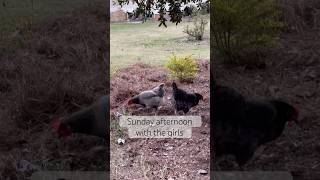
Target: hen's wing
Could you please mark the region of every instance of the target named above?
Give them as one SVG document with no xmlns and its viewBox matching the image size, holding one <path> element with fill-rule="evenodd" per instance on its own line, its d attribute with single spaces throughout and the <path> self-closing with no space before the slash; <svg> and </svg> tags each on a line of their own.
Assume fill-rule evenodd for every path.
<svg viewBox="0 0 320 180">
<path fill-rule="evenodd" d="M 163 98 L 159 96 L 153 91 L 145 91 L 141 93 L 140 92 L 139 96 L 141 100 L 148 108 L 157 107 L 159 106 L 162 101 Z"/>
<path fill-rule="evenodd" d="M 147 99 L 159 96 L 156 94 L 158 93 L 153 92 L 155 91 L 149 90 L 151 91 L 144 91 L 139 94 L 140 99 Z"/>
</svg>

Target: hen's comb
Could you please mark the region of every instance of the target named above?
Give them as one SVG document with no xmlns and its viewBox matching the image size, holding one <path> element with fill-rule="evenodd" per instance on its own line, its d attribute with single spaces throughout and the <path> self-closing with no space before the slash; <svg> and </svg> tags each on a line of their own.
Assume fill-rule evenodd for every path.
<svg viewBox="0 0 320 180">
<path fill-rule="evenodd" d="M 58 131 L 61 124 L 60 118 L 58 118 L 54 120 L 53 124 L 53 128 L 57 131 Z"/>
<path fill-rule="evenodd" d="M 133 104 L 131 99 L 129 99 L 126 104 L 129 105 Z"/>
</svg>

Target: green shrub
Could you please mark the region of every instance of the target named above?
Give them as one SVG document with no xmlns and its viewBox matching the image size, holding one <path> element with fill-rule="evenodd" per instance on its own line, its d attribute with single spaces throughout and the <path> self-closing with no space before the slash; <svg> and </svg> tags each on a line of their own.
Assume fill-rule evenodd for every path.
<svg viewBox="0 0 320 180">
<path fill-rule="evenodd" d="M 189 36 L 194 37 L 196 40 L 200 40 L 199 41 L 203 39 L 203 37 L 205 30 L 206 26 L 208 23 L 208 21 L 204 18 L 206 17 L 200 16 L 196 16 L 194 22 L 193 27 L 189 28 L 188 24 L 184 30 L 184 33 L 188 34 Z"/>
<path fill-rule="evenodd" d="M 278 20 L 279 12 L 276 6 L 275 0 L 216 0 L 211 1 L 212 5 L 211 16 L 211 25 L 210 25 L 213 48 L 214 55 L 222 59 L 226 62 L 239 64 L 246 63 L 254 63 L 259 62 L 256 60 L 261 60 L 261 57 L 263 50 L 272 47 L 276 44 L 281 28 L 284 25 Z"/>
<path fill-rule="evenodd" d="M 190 55 L 183 57 L 177 57 L 174 53 L 170 58 L 166 65 L 167 69 L 168 69 L 173 77 L 176 78 L 182 82 L 192 82 L 193 80 L 196 76 L 199 70 L 198 67 L 196 60 Z"/>
</svg>

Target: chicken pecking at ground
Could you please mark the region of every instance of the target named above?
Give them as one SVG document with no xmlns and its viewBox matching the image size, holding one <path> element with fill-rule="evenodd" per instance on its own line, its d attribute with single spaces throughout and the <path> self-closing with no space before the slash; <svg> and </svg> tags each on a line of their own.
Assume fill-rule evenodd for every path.
<svg viewBox="0 0 320 180">
<path fill-rule="evenodd" d="M 90 106 L 85 108 L 70 115 L 69 117 L 59 118 L 54 121 L 53 126 L 57 133 L 59 137 L 67 137 L 74 133 L 80 133 L 100 137 L 108 141 L 109 139 L 107 126 L 108 120 L 108 110 L 109 96 L 104 96 L 99 98 L 95 103 Z"/>
<path fill-rule="evenodd" d="M 291 105 L 281 100 L 250 101 L 245 99 L 242 95 L 232 88 L 216 85 L 212 77 L 211 78 L 213 83 L 211 85 L 211 111 L 210 113 L 213 118 L 211 126 L 211 137 L 214 150 L 214 160 L 216 161 L 224 155 L 232 155 L 235 157 L 236 161 L 241 169 L 252 157 L 256 149 L 260 146 L 276 139 L 282 134 L 287 122 L 298 122 L 298 110 Z"/>
<path fill-rule="evenodd" d="M 198 104 L 200 100 L 203 100 L 203 96 L 201 94 L 197 93 L 189 93 L 183 90 L 178 88 L 175 82 L 173 82 L 172 85 L 173 92 L 172 103 L 175 109 L 175 113 L 176 115 L 179 111 L 183 111 L 185 115 L 187 113 L 188 113 L 190 109 Z"/>
<path fill-rule="evenodd" d="M 129 99 L 128 103 L 127 103 L 128 105 L 135 104 L 139 104 L 148 109 L 153 108 L 151 109 L 155 109 L 155 115 L 157 115 L 159 106 L 163 103 L 163 99 L 165 94 L 164 83 L 161 83 L 161 84 L 150 90 L 144 91 L 140 93 Z"/>
</svg>

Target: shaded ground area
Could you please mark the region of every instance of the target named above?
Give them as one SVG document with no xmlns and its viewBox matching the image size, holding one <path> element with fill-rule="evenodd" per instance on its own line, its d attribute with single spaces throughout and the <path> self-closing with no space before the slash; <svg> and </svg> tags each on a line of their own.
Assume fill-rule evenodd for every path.
<svg viewBox="0 0 320 180">
<path fill-rule="evenodd" d="M 300 111 L 301 129 L 296 126 L 290 127 L 286 127 L 285 133 L 291 137 L 294 143 L 283 135 L 279 139 L 264 146 L 264 150 L 260 149 L 258 153 L 256 153 L 257 157 L 247 166 L 247 170 L 284 170 L 292 172 L 295 180 L 315 180 L 320 178 L 320 130 L 320 92 L 319 87 L 320 83 L 319 79 L 320 61 L 320 40 L 318 31 L 305 31 L 302 33 L 294 32 L 284 34 L 281 38 L 280 48 L 270 53 L 267 58 L 267 69 L 252 69 L 244 67 L 229 67 L 223 66 L 219 61 L 213 61 L 213 72 L 217 82 L 234 88 L 243 94 L 248 98 L 281 98 L 297 106 Z M 222 165 L 221 170 L 239 169 L 230 159 Z"/>
<path fill-rule="evenodd" d="M 186 90 L 190 92 L 198 92 L 204 96 L 204 101 L 201 101 L 198 106 L 192 108 L 188 115 L 201 115 L 203 123 L 201 128 L 193 128 L 191 139 L 129 139 L 127 135 L 127 130 L 121 129 L 118 125 L 118 119 L 112 115 L 111 124 L 111 169 L 112 179 L 166 179 L 170 178 L 179 179 L 209 179 L 209 175 L 200 175 L 196 173 L 201 169 L 209 171 L 210 152 L 209 105 L 210 100 L 209 77 L 209 61 L 199 61 L 200 72 L 192 84 L 183 84 L 179 83 L 178 87 Z M 126 107 L 125 103 L 131 96 L 165 82 L 166 95 L 163 107 L 159 110 L 159 115 L 174 115 L 174 111 L 168 98 L 172 95 L 172 90 L 171 85 L 172 81 L 169 77 L 168 71 L 160 67 L 152 67 L 142 64 L 136 64 L 122 70 L 113 77 L 111 81 L 111 113 L 118 111 L 126 114 L 139 115 L 153 115 L 152 112 L 147 112 L 145 109 L 139 110 L 139 106 L 134 106 Z M 127 141 L 123 146 L 116 143 L 117 138 L 123 138 Z"/>
<path fill-rule="evenodd" d="M 97 138 L 78 135 L 65 139 L 59 139 L 52 129 L 51 122 L 55 118 L 67 115 L 91 103 L 97 98 L 105 94 L 108 90 L 108 70 L 107 49 L 109 41 L 107 28 L 108 20 L 106 13 L 107 6 L 102 1 L 101 5 L 92 4 L 65 14 L 63 17 L 48 18 L 40 23 L 20 28 L 6 39 L 6 44 L 0 44 L 0 123 L 0 175 L 0 179 L 27 179 L 32 171 L 18 167 L 16 163 L 27 162 L 41 170 L 106 170 L 105 150 L 102 152 L 97 149 L 90 149 L 99 145 L 104 145 L 103 141 Z"/>
<path fill-rule="evenodd" d="M 43 19 L 48 17 L 61 16 L 65 13 L 74 9 L 79 8 L 86 6 L 89 2 L 85 0 L 76 0 L 72 1 L 66 0 L 36 0 L 28 1 L 12 0 L 8 1 L 6 0 L 2 0 L 0 8 L 0 21 L 1 25 L 0 30 L 0 39 L 1 35 L 5 35 L 7 33 L 13 32 L 20 28 L 22 24 L 23 25 L 30 25 Z M 101 3 L 101 0 L 93 0 L 92 2 Z"/>
</svg>

